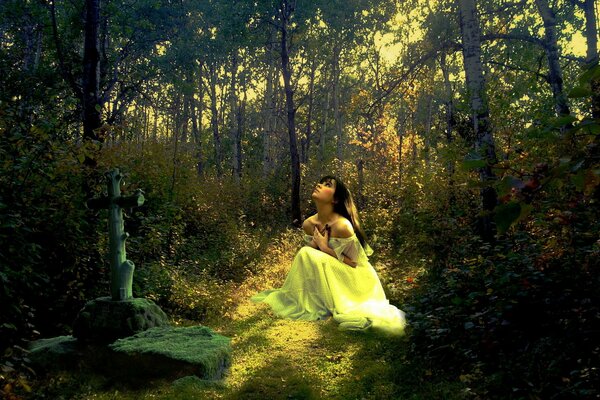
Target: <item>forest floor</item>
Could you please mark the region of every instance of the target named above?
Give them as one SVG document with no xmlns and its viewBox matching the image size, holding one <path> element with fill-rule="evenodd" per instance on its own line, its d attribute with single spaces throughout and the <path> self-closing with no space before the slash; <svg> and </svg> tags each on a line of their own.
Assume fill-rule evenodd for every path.
<svg viewBox="0 0 600 400">
<path fill-rule="evenodd" d="M 265 304 L 255 304 L 248 299 L 260 290 L 281 286 L 300 243 L 293 239 L 297 232 L 287 231 L 273 241 L 265 253 L 258 268 L 261 272 L 246 280 L 228 295 L 226 300 L 230 305 L 225 316 L 201 323 L 230 338 L 233 351 L 231 365 L 222 380 L 214 382 L 194 380 L 180 381 L 175 384 L 170 381 L 158 381 L 129 384 L 113 382 L 99 375 L 63 372 L 46 377 L 34 398 L 97 399 L 390 399 L 462 399 L 470 397 L 464 382 L 452 382 L 434 375 L 430 370 L 407 360 L 409 337 L 394 338 L 375 332 L 355 332 L 341 331 L 332 319 L 312 322 L 287 320 L 276 317 Z M 397 288 L 400 292 L 409 290 L 413 280 L 405 278 L 410 275 L 414 276 L 417 271 L 407 269 L 406 276 L 400 278 L 407 286 Z M 385 264 L 380 260 L 374 264 L 381 276 Z M 194 321 L 178 321 L 186 326 Z"/>
</svg>

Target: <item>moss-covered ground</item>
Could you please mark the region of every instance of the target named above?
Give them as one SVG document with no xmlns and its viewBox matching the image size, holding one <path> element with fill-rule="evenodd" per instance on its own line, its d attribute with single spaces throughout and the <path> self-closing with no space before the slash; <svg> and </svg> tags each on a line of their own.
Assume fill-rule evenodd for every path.
<svg viewBox="0 0 600 400">
<path fill-rule="evenodd" d="M 232 363 L 223 380 L 210 382 L 189 377 L 175 381 L 117 381 L 86 373 L 61 372 L 47 377 L 31 395 L 35 398 L 96 399 L 351 399 L 449 399 L 469 398 L 465 382 L 450 382 L 409 359 L 410 334 L 401 338 L 392 338 L 376 332 L 341 332 L 333 320 L 311 322 L 286 320 L 275 317 L 266 305 L 252 303 L 248 298 L 258 291 L 279 285 L 283 282 L 298 244 L 291 232 L 285 232 L 265 253 L 259 273 L 248 279 L 231 291 L 226 300 L 230 305 L 226 315 L 201 322 L 221 334 L 231 338 L 233 350 Z M 193 321 L 177 321 L 184 325 L 198 323 Z M 382 281 L 386 280 L 385 271 L 381 271 Z M 398 288 L 400 294 L 408 288 Z M 416 271 L 406 271 L 407 276 Z"/>
</svg>

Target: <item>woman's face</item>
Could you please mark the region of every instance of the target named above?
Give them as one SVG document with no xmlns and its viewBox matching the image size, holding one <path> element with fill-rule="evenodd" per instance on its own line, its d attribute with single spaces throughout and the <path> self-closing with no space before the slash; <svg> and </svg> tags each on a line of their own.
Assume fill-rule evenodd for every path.
<svg viewBox="0 0 600 400">
<path fill-rule="evenodd" d="M 316 185 L 312 193 L 312 200 L 327 203 L 333 203 L 336 186 L 336 181 L 332 179 L 330 180 L 326 180 L 323 182 Z"/>
</svg>

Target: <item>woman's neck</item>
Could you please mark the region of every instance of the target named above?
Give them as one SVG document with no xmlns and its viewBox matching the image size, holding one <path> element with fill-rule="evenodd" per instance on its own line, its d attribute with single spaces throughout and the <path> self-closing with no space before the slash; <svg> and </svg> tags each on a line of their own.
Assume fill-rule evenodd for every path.
<svg viewBox="0 0 600 400">
<path fill-rule="evenodd" d="M 322 204 L 318 203 L 316 204 L 317 208 L 317 220 L 323 224 L 331 223 L 333 219 L 334 219 L 336 214 L 333 210 L 333 206 L 331 203 L 327 204 Z"/>
</svg>

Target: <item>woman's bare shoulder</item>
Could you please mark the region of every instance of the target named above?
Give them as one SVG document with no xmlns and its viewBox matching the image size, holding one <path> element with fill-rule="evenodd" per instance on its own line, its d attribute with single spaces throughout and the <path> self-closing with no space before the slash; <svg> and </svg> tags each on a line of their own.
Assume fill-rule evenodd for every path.
<svg viewBox="0 0 600 400">
<path fill-rule="evenodd" d="M 315 224 L 315 219 L 317 215 L 317 213 L 306 218 L 303 223 L 302 227 L 305 233 L 312 236 L 314 228 Z"/>
<path fill-rule="evenodd" d="M 354 233 L 354 229 L 351 221 L 341 215 L 334 225 L 332 225 L 332 236 L 336 237 L 345 238 L 351 237 Z"/>
</svg>

